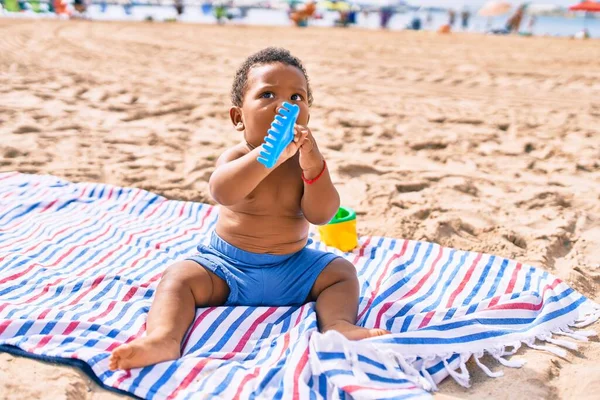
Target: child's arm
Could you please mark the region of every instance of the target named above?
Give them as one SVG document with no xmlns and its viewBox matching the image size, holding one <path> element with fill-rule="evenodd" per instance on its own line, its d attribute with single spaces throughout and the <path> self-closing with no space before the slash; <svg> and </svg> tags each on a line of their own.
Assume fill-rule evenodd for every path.
<svg viewBox="0 0 600 400">
<path fill-rule="evenodd" d="M 311 223 L 315 225 L 322 225 L 326 224 L 334 217 L 338 210 L 340 205 L 340 200 L 338 192 L 333 184 L 326 164 L 308 128 L 300 128 L 307 130 L 306 140 L 300 146 L 300 165 L 303 171 L 304 180 L 304 193 L 301 202 L 301 208 L 306 219 Z"/>
<path fill-rule="evenodd" d="M 221 155 L 217 161 L 217 168 L 212 174 L 209 181 L 209 188 L 212 196 L 217 203 L 226 206 L 230 206 L 238 203 L 248 196 L 271 171 L 256 160 L 262 148 L 260 147 L 256 148 L 245 154 L 240 156 L 240 150 L 234 147 L 228 150 Z"/>
<path fill-rule="evenodd" d="M 217 167 L 211 176 L 209 182 L 209 188 L 212 196 L 217 203 L 226 206 L 230 206 L 236 204 L 246 198 L 271 171 L 275 169 L 297 153 L 299 148 L 299 144 L 306 136 L 302 137 L 302 132 L 297 130 L 294 135 L 293 141 L 285 148 L 274 167 L 271 170 L 256 160 L 263 149 L 261 145 L 247 153 L 240 155 L 241 151 L 238 147 L 234 147 L 224 152 L 217 161 Z"/>
<path fill-rule="evenodd" d="M 334 217 L 340 206 L 340 200 L 339 195 L 331 180 L 328 169 L 325 164 L 323 159 L 321 159 L 321 167 L 317 167 L 313 168 L 309 171 L 305 170 L 304 175 L 307 180 L 314 179 L 322 170 L 323 172 L 320 177 L 314 182 L 310 184 L 305 182 L 304 185 L 304 193 L 301 202 L 301 208 L 306 219 L 311 223 L 315 225 L 322 225 L 326 224 Z"/>
</svg>

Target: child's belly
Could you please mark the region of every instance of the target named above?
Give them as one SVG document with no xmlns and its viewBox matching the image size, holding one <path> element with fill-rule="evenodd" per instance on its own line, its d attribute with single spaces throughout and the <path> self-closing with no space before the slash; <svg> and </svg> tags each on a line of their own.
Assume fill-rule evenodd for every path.
<svg viewBox="0 0 600 400">
<path fill-rule="evenodd" d="M 234 246 L 247 251 L 256 253 L 285 254 L 295 253 L 300 250 L 307 244 L 309 224 L 302 215 L 286 216 L 257 215 L 232 211 L 224 207 L 221 207 L 216 229 L 217 234 L 224 240 Z"/>
</svg>

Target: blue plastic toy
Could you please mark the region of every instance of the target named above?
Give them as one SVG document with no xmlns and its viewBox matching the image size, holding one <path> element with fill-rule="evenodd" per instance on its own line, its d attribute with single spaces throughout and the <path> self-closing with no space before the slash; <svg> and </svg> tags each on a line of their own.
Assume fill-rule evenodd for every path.
<svg viewBox="0 0 600 400">
<path fill-rule="evenodd" d="M 256 159 L 268 168 L 273 168 L 283 151 L 292 142 L 294 135 L 294 126 L 298 116 L 300 109 L 298 105 L 288 103 L 284 102 L 278 114 L 276 114 L 270 128 L 267 132 L 260 156 Z"/>
</svg>

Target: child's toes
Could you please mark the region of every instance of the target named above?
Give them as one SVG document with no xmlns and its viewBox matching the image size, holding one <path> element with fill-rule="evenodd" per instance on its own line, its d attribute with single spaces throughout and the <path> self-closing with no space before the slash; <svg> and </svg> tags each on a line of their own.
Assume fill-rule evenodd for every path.
<svg viewBox="0 0 600 400">
<path fill-rule="evenodd" d="M 109 359 L 109 365 L 107 366 L 110 368 L 108 369 L 113 371 L 118 369 L 118 358 L 113 355 L 111 355 Z"/>
</svg>

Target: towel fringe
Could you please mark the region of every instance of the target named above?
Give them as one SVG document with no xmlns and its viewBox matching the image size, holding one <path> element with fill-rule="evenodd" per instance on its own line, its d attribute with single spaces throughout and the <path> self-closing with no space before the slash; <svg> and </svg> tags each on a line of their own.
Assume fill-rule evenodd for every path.
<svg viewBox="0 0 600 400">
<path fill-rule="evenodd" d="M 513 360 L 509 360 L 505 359 L 502 355 L 491 353 L 490 353 L 492 357 L 496 359 L 498 362 L 504 366 L 514 368 L 521 368 L 526 362 L 525 360 L 519 359 Z"/>
<path fill-rule="evenodd" d="M 597 321 L 600 317 L 600 309 L 595 310 L 585 317 L 569 325 L 579 328 L 587 326 Z"/>
<path fill-rule="evenodd" d="M 412 365 L 401 355 L 392 353 L 392 355 L 396 361 L 402 369 L 408 376 L 412 378 L 426 390 L 430 391 L 433 390 L 435 385 L 432 386 L 429 380 L 420 374 L 420 372 Z"/>
<path fill-rule="evenodd" d="M 429 383 L 431 388 L 430 390 L 433 391 L 437 391 L 438 389 L 437 385 L 434 380 L 432 376 L 429 373 L 424 365 L 421 369 L 421 371 L 420 371 L 422 375 Z"/>
<path fill-rule="evenodd" d="M 577 350 L 578 348 L 577 344 L 576 343 L 561 339 L 554 339 L 550 337 L 546 339 L 547 342 L 563 347 L 567 348 L 571 350 Z"/>
<path fill-rule="evenodd" d="M 485 365 L 480 361 L 481 356 L 477 357 L 474 355 L 473 357 L 476 363 L 480 368 L 482 370 L 486 373 L 487 376 L 495 378 L 500 377 L 501 377 L 505 374 L 501 371 L 493 372 Z"/>
<path fill-rule="evenodd" d="M 533 343 L 533 341 L 526 343 L 528 347 L 538 350 L 545 351 L 552 353 L 562 358 L 566 358 L 567 354 L 565 350 L 556 347 L 543 345 L 537 345 Z"/>
<path fill-rule="evenodd" d="M 521 347 L 521 342 L 515 342 L 505 346 L 501 349 L 502 356 L 510 355 L 514 355 Z M 508 351 L 505 349 L 508 347 L 512 347 L 512 350 Z"/>
<path fill-rule="evenodd" d="M 543 333 L 529 339 L 526 339 L 476 353 L 466 353 L 460 355 L 461 359 L 460 370 L 464 371 L 465 360 L 468 360 L 472 356 L 479 367 L 490 377 L 498 377 L 503 376 L 503 371 L 493 372 L 479 360 L 486 352 L 489 354 L 505 367 L 518 368 L 522 367 L 526 362 L 525 360 L 509 360 L 503 357 L 514 355 L 521 347 L 524 344 L 533 349 L 546 351 L 562 358 L 566 357 L 567 353 L 563 348 L 573 350 L 577 350 L 578 346 L 577 343 L 562 339 L 553 338 L 553 335 L 557 335 L 566 336 L 578 341 L 587 342 L 589 337 L 593 336 L 597 336 L 597 332 L 593 330 L 582 330 L 574 331 L 569 327 L 583 327 L 591 324 L 600 319 L 600 308 L 592 308 L 581 317 L 563 327 L 558 328 L 551 332 Z M 450 355 L 440 355 L 444 363 L 445 368 L 452 377 L 460 384 L 465 387 L 469 387 L 468 381 L 465 384 L 465 375 L 468 379 L 468 374 L 460 374 L 450 368 L 447 361 Z M 550 343 L 560 347 L 534 344 L 536 339 Z M 513 348 L 508 351 L 507 348 Z"/>
<path fill-rule="evenodd" d="M 453 379 L 460 385 L 466 388 L 470 388 L 470 376 L 468 371 L 466 367 L 466 356 L 461 355 L 460 358 L 461 361 L 459 367 L 461 374 L 452 369 L 449 364 L 447 358 L 442 359 L 444 366 L 446 370 Z"/>
<path fill-rule="evenodd" d="M 458 353 L 429 354 L 421 357 L 413 355 L 407 356 L 369 344 L 370 349 L 377 354 L 379 359 L 391 374 L 410 381 L 428 391 L 437 391 L 438 387 L 432 375 L 426 369 L 441 360 L 447 373 L 460 385 L 466 388 L 470 387 L 470 374 L 466 364 L 472 356 L 477 366 L 489 377 L 494 378 L 504 376 L 504 371 L 493 371 L 481 361 L 486 352 L 503 366 L 513 368 L 521 368 L 527 361 L 522 359 L 509 359 L 505 358 L 515 355 L 523 345 L 536 350 L 546 351 L 562 358 L 566 357 L 568 353 L 565 349 L 577 350 L 578 344 L 564 339 L 556 338 L 556 336 L 568 337 L 577 341 L 587 342 L 591 336 L 597 336 L 597 332 L 593 330 L 572 330 L 571 327 L 583 327 L 591 324 L 600 319 L 600 308 L 592 308 L 580 317 L 561 327 L 556 327 L 550 331 L 539 333 L 535 336 L 481 350 L 476 352 L 459 353 L 459 364 L 453 368 L 449 360 Z M 352 372 L 358 382 L 369 381 L 368 375 L 360 368 L 357 352 L 344 340 L 344 355 L 350 364 Z M 314 374 L 322 373 L 318 358 L 309 356 L 310 364 Z M 309 344 L 311 353 L 316 351 L 315 344 L 312 339 Z M 536 339 L 556 346 L 535 344 Z"/>
<path fill-rule="evenodd" d="M 597 332 L 593 331 L 585 331 L 575 332 L 570 329 L 571 328 L 566 327 L 565 328 L 559 329 L 552 333 L 556 335 L 569 337 L 578 341 L 586 342 L 589 341 L 588 337 L 591 336 L 595 336 Z"/>
<path fill-rule="evenodd" d="M 384 352 L 372 346 L 370 347 L 379 355 L 381 360 L 388 371 L 400 378 L 407 379 L 426 390 L 431 391 L 437 390 L 437 387 L 433 380 L 429 374 L 429 378 L 423 375 L 400 354 L 398 354 L 391 352 Z M 400 372 L 396 367 L 400 366 L 401 370 Z M 401 371 L 405 374 L 401 375 Z"/>
</svg>

